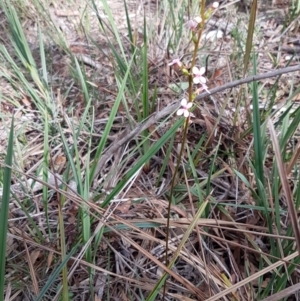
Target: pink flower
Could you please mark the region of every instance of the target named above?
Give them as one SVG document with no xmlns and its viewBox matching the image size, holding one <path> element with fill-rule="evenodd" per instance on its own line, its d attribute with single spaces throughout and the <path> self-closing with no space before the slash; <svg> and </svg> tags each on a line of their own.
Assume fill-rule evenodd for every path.
<svg viewBox="0 0 300 301">
<path fill-rule="evenodd" d="M 197 67 L 193 67 L 192 71 L 194 76 L 193 81 L 196 84 L 206 84 L 206 80 L 205 77 L 201 76 L 205 73 L 206 70 L 205 67 L 201 67 L 199 70 Z"/>
<path fill-rule="evenodd" d="M 192 107 L 193 103 L 191 102 L 187 102 L 187 100 L 186 99 L 182 99 L 181 102 L 181 108 L 177 110 L 177 115 L 183 115 L 187 118 L 190 114 L 189 109 Z"/>
<path fill-rule="evenodd" d="M 206 79 L 203 75 L 205 72 L 206 71 L 204 67 L 201 67 L 199 70 L 197 67 L 193 67 L 192 71 L 194 76 L 193 80 L 194 84 L 201 84 L 203 89 L 207 91 L 209 94 L 208 88 L 206 84 Z"/>
<path fill-rule="evenodd" d="M 179 58 L 176 58 L 175 60 L 174 58 L 172 62 L 168 64 L 170 66 L 177 65 L 180 69 L 183 65 Z"/>
<path fill-rule="evenodd" d="M 202 21 L 201 17 L 198 16 L 193 19 L 189 20 L 187 24 L 188 28 L 192 31 L 196 31 L 198 26 L 198 23 L 199 25 Z"/>
<path fill-rule="evenodd" d="M 208 91 L 208 86 L 204 84 L 194 92 L 198 95 L 199 94 L 204 90 L 208 93 L 211 94 L 209 90 Z"/>
</svg>

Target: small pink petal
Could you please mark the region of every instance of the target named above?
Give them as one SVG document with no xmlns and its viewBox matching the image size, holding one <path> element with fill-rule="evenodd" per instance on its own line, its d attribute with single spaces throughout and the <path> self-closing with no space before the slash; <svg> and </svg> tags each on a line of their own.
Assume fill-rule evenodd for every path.
<svg viewBox="0 0 300 301">
<path fill-rule="evenodd" d="M 202 22 L 202 18 L 199 16 L 197 16 L 193 19 L 199 24 Z"/>
<path fill-rule="evenodd" d="M 209 90 L 208 91 L 208 86 L 204 84 L 203 86 L 202 84 L 203 89 L 208 93 L 211 94 Z"/>
<path fill-rule="evenodd" d="M 185 98 L 181 100 L 181 106 L 186 107 L 188 103 L 186 99 Z"/>
<path fill-rule="evenodd" d="M 199 74 L 202 75 L 205 73 L 206 69 L 205 67 L 201 67 L 199 71 Z"/>
<path fill-rule="evenodd" d="M 194 77 L 193 80 L 194 85 L 195 84 L 199 84 L 200 83 L 200 79 L 198 77 Z"/>
<path fill-rule="evenodd" d="M 206 78 L 201 76 L 200 78 L 199 76 L 200 82 L 201 84 L 205 84 L 206 82 Z"/>
<path fill-rule="evenodd" d="M 185 110 L 183 109 L 178 109 L 177 114 L 178 116 L 179 114 L 179 116 L 184 114 Z"/>
<path fill-rule="evenodd" d="M 198 22 L 194 20 L 189 20 L 187 23 L 188 28 L 193 31 L 197 28 L 198 24 Z"/>
<path fill-rule="evenodd" d="M 185 110 L 184 112 L 184 116 L 187 118 L 189 115 L 190 114 L 188 110 Z"/>
<path fill-rule="evenodd" d="M 198 68 L 194 66 L 192 69 L 193 74 L 195 74 L 195 75 L 199 73 L 199 69 Z"/>
<path fill-rule="evenodd" d="M 194 76 L 193 81 L 195 84 L 205 84 L 206 82 L 206 78 L 199 74 L 195 74 L 195 78 Z"/>
<path fill-rule="evenodd" d="M 213 8 L 216 9 L 219 7 L 219 2 L 214 2 L 212 5 Z"/>
<path fill-rule="evenodd" d="M 180 60 L 180 59 L 177 58 L 175 59 L 167 65 L 171 66 L 174 65 L 178 65 L 180 68 L 182 65 L 182 64 Z"/>
<path fill-rule="evenodd" d="M 189 102 L 186 106 L 187 109 L 190 109 L 192 107 L 193 103 L 191 102 Z"/>
</svg>

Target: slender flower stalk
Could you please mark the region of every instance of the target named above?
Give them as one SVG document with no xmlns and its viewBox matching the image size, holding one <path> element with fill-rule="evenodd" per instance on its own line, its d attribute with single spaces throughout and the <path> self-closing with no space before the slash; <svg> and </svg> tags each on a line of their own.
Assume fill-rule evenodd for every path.
<svg viewBox="0 0 300 301">
<path fill-rule="evenodd" d="M 189 85 L 188 90 L 189 99 L 181 99 L 181 107 L 177 111 L 177 116 L 184 116 L 185 120 L 181 146 L 177 160 L 178 162 L 172 178 L 168 208 L 168 215 L 166 229 L 167 227 L 166 240 L 166 248 L 165 257 L 166 265 L 169 266 L 169 260 L 168 253 L 169 245 L 170 217 L 171 207 L 175 184 L 177 178 L 176 176 L 178 172 L 180 164 L 179 164 L 183 155 L 183 151 L 185 147 L 189 125 L 190 116 L 194 116 L 190 110 L 193 105 L 193 101 L 195 97 L 200 91 L 205 90 L 210 93 L 206 84 L 207 80 L 204 76 L 206 69 L 203 67 L 199 68 L 194 66 L 198 55 L 199 46 L 205 22 L 219 6 L 217 2 L 213 3 L 205 12 L 205 1 L 202 1 L 201 6 L 201 16 L 193 18 L 192 20 L 188 21 L 187 25 L 191 33 L 194 44 L 194 49 L 192 59 L 189 67 L 185 67 L 179 59 L 174 59 L 169 65 L 176 69 L 180 69 L 185 76 L 187 76 Z M 166 290 L 166 284 L 167 274 L 165 273 L 161 280 L 164 283 L 163 300 L 165 300 Z M 170 267 L 172 266 L 173 262 L 171 262 Z"/>
</svg>

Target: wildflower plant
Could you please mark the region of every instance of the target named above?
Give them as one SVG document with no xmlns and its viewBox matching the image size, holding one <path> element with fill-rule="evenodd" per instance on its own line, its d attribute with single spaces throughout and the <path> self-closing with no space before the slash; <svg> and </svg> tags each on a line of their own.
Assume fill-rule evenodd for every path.
<svg viewBox="0 0 300 301">
<path fill-rule="evenodd" d="M 181 161 L 187 135 L 189 119 L 193 115 L 190 111 L 193 105 L 193 102 L 197 94 L 204 90 L 209 92 L 205 75 L 206 69 L 202 66 L 195 66 L 197 56 L 201 37 L 206 21 L 218 7 L 220 3 L 215 2 L 205 9 L 205 1 L 201 1 L 201 15 L 196 16 L 187 22 L 187 27 L 191 34 L 191 40 L 194 44 L 194 47 L 192 59 L 190 66 L 185 66 L 183 62 L 178 58 L 174 59 L 168 64 L 177 71 L 181 71 L 182 75 L 188 77 L 189 86 L 188 91 L 188 101 L 185 97 L 180 101 L 181 106 L 177 112 L 177 116 L 183 116 L 185 119 L 183 136 L 182 137 L 182 142 L 180 152 L 178 156 L 178 162 Z M 176 176 L 180 164 L 177 164 L 175 172 L 173 176 L 171 187 L 168 211 L 166 246 L 166 264 L 170 269 L 178 256 L 176 254 L 169 262 L 168 253 L 169 230 L 170 224 L 170 212 Z M 158 291 L 161 286 L 166 283 L 168 273 L 164 273 L 160 280 L 157 284 L 155 288 L 147 299 L 148 300 L 155 300 Z M 197 217 L 203 210 L 204 202 L 196 214 Z M 187 234 L 181 243 L 184 243 L 188 236 Z M 186 232 L 192 231 L 192 227 L 191 229 Z"/>
</svg>

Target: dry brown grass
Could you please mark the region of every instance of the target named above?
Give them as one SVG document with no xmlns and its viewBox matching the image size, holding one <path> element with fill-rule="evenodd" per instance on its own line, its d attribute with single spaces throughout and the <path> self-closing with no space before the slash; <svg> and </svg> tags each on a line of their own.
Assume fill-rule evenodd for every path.
<svg viewBox="0 0 300 301">
<path fill-rule="evenodd" d="M 173 57 L 182 56 L 187 65 L 191 57 L 192 43 L 188 44 L 188 34 L 184 31 L 173 48 L 174 54 L 167 53 L 167 43 L 172 27 L 167 24 L 169 12 L 155 2 L 141 5 L 135 1 L 127 1 L 137 46 L 143 45 L 143 11 L 146 12 L 149 35 L 149 94 L 156 99 L 150 119 L 139 121 L 134 101 L 141 98 L 141 86 L 136 91 L 128 84 L 99 162 L 88 195 L 81 192 L 70 161 L 75 162 L 84 181 L 86 177 L 86 166 L 94 164 L 95 153 L 121 86 L 116 84 L 116 77 L 121 73 L 118 64 L 109 47 L 108 41 L 113 41 L 115 49 L 119 47 L 108 31 L 101 31 L 95 12 L 83 2 L 77 7 L 64 3 L 51 5 L 49 9 L 52 22 L 33 3 L 26 3 L 27 11 L 15 4 L 22 17 L 22 24 L 39 70 L 43 70 L 35 27 L 37 14 L 41 15 L 40 23 L 44 37 L 52 103 L 48 132 L 49 160 L 48 180 L 43 176 L 41 167 L 45 161 L 45 120 L 28 93 L 20 83 L 2 55 L 0 66 L 1 73 L 7 76 L 1 79 L 2 93 L 0 123 L 0 164 L 7 146 L 7 134 L 12 113 L 16 116 L 15 136 L 15 154 L 7 247 L 7 300 L 34 300 L 63 259 L 59 216 L 62 216 L 67 254 L 77 245 L 76 251 L 66 263 L 70 300 L 145 300 L 165 271 L 168 275 L 166 300 L 258 300 L 258 295 L 262 300 L 264 288 L 272 292 L 268 284 L 272 280 L 279 288 L 278 279 L 288 277 L 282 288 L 295 284 L 299 277 L 298 270 L 287 271 L 299 266 L 294 238 L 287 215 L 285 194 L 277 186 L 280 197 L 275 198 L 273 188 L 273 153 L 266 141 L 267 155 L 264 168 L 266 181 L 265 190 L 269 205 L 267 209 L 256 199 L 258 192 L 256 177 L 251 166 L 254 155 L 250 104 L 252 96 L 250 88 L 237 86 L 204 98 L 198 99 L 187 137 L 187 145 L 176 181 L 171 212 L 167 211 L 171 182 L 176 165 L 183 129 L 174 130 L 174 140 L 164 144 L 134 176 L 128 179 L 128 175 L 142 155 L 141 134 L 147 127 L 151 134 L 149 140 L 152 147 L 179 119 L 172 114 L 181 95 L 172 89 L 183 81 L 182 76 L 169 68 L 168 63 Z M 210 91 L 240 78 L 242 73 L 243 45 L 246 35 L 247 15 L 237 9 L 235 4 L 227 3 L 207 23 L 204 35 L 218 28 L 224 31 L 223 38 L 212 42 L 203 40 L 198 62 L 204 65 L 204 59 L 209 55 L 207 75 Z M 267 18 L 263 11 L 258 17 L 258 28 L 255 34 L 255 50 L 259 55 L 257 71 L 263 73 L 277 68 L 285 67 L 295 37 L 299 37 L 298 18 L 293 19 L 283 32 L 275 26 L 277 15 Z M 279 114 L 271 114 L 272 106 L 282 107 L 299 82 L 299 71 L 283 75 L 278 82 L 270 78 L 262 80 L 259 91 L 260 103 L 267 107 L 266 114 L 275 123 L 281 120 Z M 111 7 L 127 58 L 131 55 L 125 15 L 122 4 L 115 2 Z M 87 102 L 73 58 L 78 59 L 86 77 L 91 104 L 90 117 L 84 114 Z M 297 167 L 298 155 L 285 160 L 288 167 L 286 189 L 297 189 L 297 175 L 290 172 Z M 42 300 L 60 300 L 62 277 L 60 272 L 45 294 Z M 179 254 L 173 268 L 167 268 L 165 260 L 167 215 L 170 215 L 169 258 Z M 83 214 L 89 214 L 91 225 L 90 239 L 83 241 Z M 139 61 L 132 70 L 132 80 L 140 84 L 142 59 L 138 56 Z M 103 203 L 118 185 L 127 182 L 125 187 L 103 208 Z M 197 210 L 207 197 L 208 202 L 200 219 L 194 220 Z M 183 247 L 179 247 L 192 222 L 196 224 Z M 4 34 L 1 39 L 12 55 L 14 49 Z M 78 151 L 70 160 L 67 154 L 75 144 Z M 110 29 L 109 20 L 99 7 L 99 14 Z M 28 71 L 17 62 L 25 77 L 30 78 Z M 297 92 L 292 99 L 297 111 L 298 96 Z M 297 131 L 289 141 L 292 146 L 297 139 Z M 300 61 L 295 55 L 291 64 L 295 65 Z M 277 96 L 272 98 L 268 93 L 272 88 Z M 3 32 L 7 33 L 7 24 L 3 21 Z M 60 37 L 54 29 L 54 24 L 62 33 Z M 66 139 L 68 150 L 64 147 L 62 136 Z M 92 254 L 90 263 L 87 258 L 88 251 Z M 38 87 L 31 81 L 33 87 L 38 91 Z M 75 138 L 78 128 L 81 134 Z M 277 245 L 275 254 L 272 244 Z M 281 204 L 274 204 L 276 198 Z M 156 300 L 162 300 L 161 293 Z"/>
</svg>

